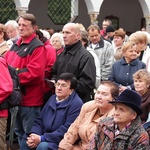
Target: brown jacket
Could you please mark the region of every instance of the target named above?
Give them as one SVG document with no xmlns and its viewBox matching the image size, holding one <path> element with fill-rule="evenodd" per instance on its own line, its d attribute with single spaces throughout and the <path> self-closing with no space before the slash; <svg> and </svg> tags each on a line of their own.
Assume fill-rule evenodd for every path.
<svg viewBox="0 0 150 150">
<path fill-rule="evenodd" d="M 114 109 L 113 109 L 104 115 L 96 119 L 94 119 L 94 116 L 99 115 L 99 113 L 98 109 L 95 104 L 95 101 L 93 100 L 86 103 L 82 106 L 81 111 L 77 119 L 72 123 L 67 132 L 64 136 L 64 137 L 60 143 L 59 142 L 59 147 L 66 150 L 85 150 L 86 147 L 88 143 L 91 139 L 95 133 L 96 131 L 96 126 L 100 119 L 103 119 L 104 117 L 111 116 L 113 115 Z M 76 141 L 80 140 L 79 141 L 79 142 Z"/>
<path fill-rule="evenodd" d="M 144 123 L 145 122 L 147 121 L 150 110 L 150 87 L 147 92 L 143 95 L 142 96 L 142 103 L 141 107 L 143 111 L 143 114 L 141 115 L 141 119 Z"/>
</svg>

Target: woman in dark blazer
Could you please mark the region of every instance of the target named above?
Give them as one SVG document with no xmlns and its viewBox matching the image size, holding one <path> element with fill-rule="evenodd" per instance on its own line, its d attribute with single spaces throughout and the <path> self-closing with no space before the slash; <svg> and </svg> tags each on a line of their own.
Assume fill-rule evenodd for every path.
<svg viewBox="0 0 150 150">
<path fill-rule="evenodd" d="M 137 46 L 134 42 L 128 41 L 130 42 L 127 42 L 123 45 L 122 50 L 123 57 L 122 59 L 117 61 L 113 64 L 111 73 L 109 77 L 109 81 L 110 80 L 116 83 L 120 88 L 120 92 L 121 92 L 128 88 L 129 89 L 134 89 L 133 83 L 133 79 L 132 75 L 137 71 L 140 69 L 142 69 L 146 68 L 146 65 L 137 58 L 138 57 L 137 52 Z"/>
</svg>

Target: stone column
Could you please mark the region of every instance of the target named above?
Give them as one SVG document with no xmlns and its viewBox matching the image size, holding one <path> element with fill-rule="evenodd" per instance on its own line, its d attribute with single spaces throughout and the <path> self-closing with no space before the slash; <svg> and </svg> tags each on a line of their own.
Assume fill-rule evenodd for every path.
<svg viewBox="0 0 150 150">
<path fill-rule="evenodd" d="M 97 18 L 98 16 L 98 14 L 94 13 L 93 14 L 89 14 L 90 16 L 91 24 L 98 24 Z"/>
<path fill-rule="evenodd" d="M 91 24 L 95 23 L 96 25 L 98 23 L 97 18 L 99 14 L 100 8 L 104 0 L 85 0 L 86 5 L 87 7 L 88 13 L 90 17 L 91 21 Z"/>
<path fill-rule="evenodd" d="M 21 15 L 26 14 L 27 10 L 22 10 L 22 8 L 15 9 L 19 12 L 18 13 L 19 17 Z"/>
<path fill-rule="evenodd" d="M 25 14 L 28 10 L 28 6 L 30 2 L 30 0 L 14 0 L 14 2 L 16 6 L 16 10 L 18 11 L 18 15 L 20 15 Z"/>
<path fill-rule="evenodd" d="M 149 16 L 145 16 L 146 24 L 146 30 L 149 34 L 150 32 L 150 14 Z"/>
</svg>

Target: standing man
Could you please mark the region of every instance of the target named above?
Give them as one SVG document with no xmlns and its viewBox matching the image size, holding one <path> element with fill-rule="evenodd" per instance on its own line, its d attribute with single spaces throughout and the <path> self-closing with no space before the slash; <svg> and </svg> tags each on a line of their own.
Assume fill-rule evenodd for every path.
<svg viewBox="0 0 150 150">
<path fill-rule="evenodd" d="M 112 43 L 113 43 L 113 39 L 115 31 L 115 29 L 112 25 L 108 25 L 110 26 L 107 26 L 106 31 L 107 36 L 107 40 Z"/>
<path fill-rule="evenodd" d="M 89 39 L 91 43 L 89 46 L 90 48 L 94 49 L 94 51 L 96 54 L 100 62 L 100 64 L 101 72 L 100 70 L 101 76 L 101 80 L 108 80 L 108 77 L 111 71 L 111 69 L 114 59 L 114 51 L 112 46 L 111 43 L 103 39 L 100 34 L 100 30 L 98 26 L 96 25 L 90 25 L 87 30 L 88 30 L 89 38 Z"/>
<path fill-rule="evenodd" d="M 104 19 L 102 23 L 102 29 L 100 31 L 101 36 L 105 38 L 107 38 L 106 30 L 107 26 L 112 25 L 112 24 L 111 20 L 107 19 Z"/>
<path fill-rule="evenodd" d="M 46 51 L 41 41 L 36 38 L 35 30 L 36 28 L 36 21 L 35 17 L 31 14 L 24 14 L 19 17 L 18 21 L 20 38 L 18 40 L 11 48 L 6 54 L 5 57 L 9 65 L 13 66 L 14 67 L 18 70 L 19 74 L 18 74 L 23 93 L 23 98 L 18 109 L 16 120 L 15 132 L 18 136 L 19 145 L 24 133 L 29 133 L 33 124 L 35 118 L 39 115 L 41 106 L 43 104 L 44 86 L 44 73 L 46 57 Z"/>
<path fill-rule="evenodd" d="M 81 99 L 85 102 L 91 99 L 91 94 L 93 94 L 93 90 L 95 86 L 96 72 L 95 64 L 94 63 L 94 59 L 92 55 L 84 48 L 82 46 L 80 39 L 81 39 L 80 30 L 79 26 L 77 24 L 73 23 L 68 23 L 64 26 L 62 31 L 65 45 L 65 49 L 64 50 L 58 57 L 54 65 L 52 70 L 53 78 L 55 78 L 62 73 L 67 72 L 69 72 L 75 75 L 78 81 L 77 92 Z"/>
</svg>

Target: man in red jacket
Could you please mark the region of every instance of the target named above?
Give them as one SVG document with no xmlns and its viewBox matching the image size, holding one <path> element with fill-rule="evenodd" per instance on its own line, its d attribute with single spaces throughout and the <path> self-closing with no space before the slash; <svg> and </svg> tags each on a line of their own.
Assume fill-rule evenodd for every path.
<svg viewBox="0 0 150 150">
<path fill-rule="evenodd" d="M 9 73 L 8 68 L 6 61 L 3 57 L 0 57 L 0 106 L 11 93 L 13 89 L 13 85 L 11 77 Z M 5 140 L 6 136 L 7 120 L 8 114 L 8 109 L 0 109 L 0 150 L 6 150 L 6 144 Z"/>
<path fill-rule="evenodd" d="M 20 38 L 18 40 L 11 48 L 6 54 L 5 57 L 9 65 L 10 65 L 18 69 L 19 73 L 20 85 L 21 83 L 22 88 L 23 98 L 18 109 L 17 117 L 16 119 L 15 132 L 18 136 L 18 140 L 20 144 L 20 142 L 24 133 L 29 133 L 33 124 L 35 118 L 39 115 L 41 107 L 43 103 L 44 87 L 44 73 L 46 62 L 46 51 L 44 47 L 42 42 L 38 39 L 36 37 L 35 31 L 37 26 L 36 25 L 36 21 L 35 17 L 31 14 L 24 14 L 19 17 L 18 21 Z"/>
</svg>

